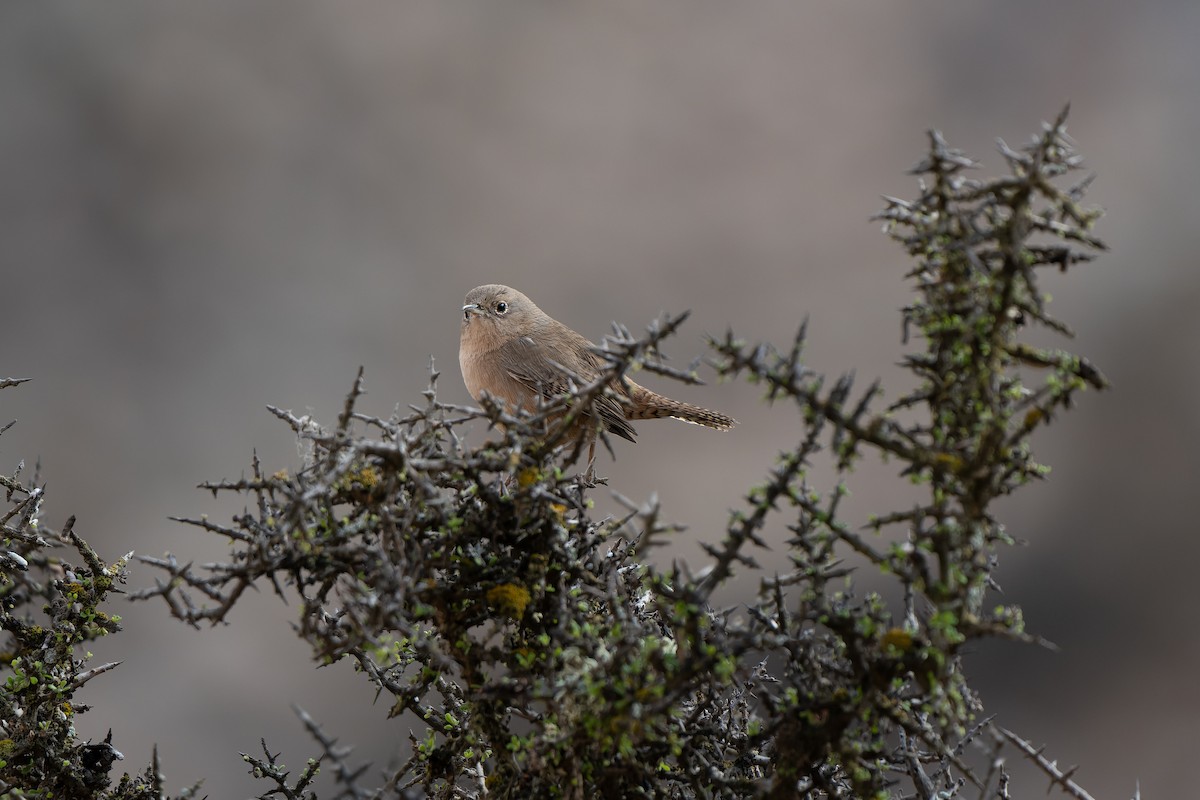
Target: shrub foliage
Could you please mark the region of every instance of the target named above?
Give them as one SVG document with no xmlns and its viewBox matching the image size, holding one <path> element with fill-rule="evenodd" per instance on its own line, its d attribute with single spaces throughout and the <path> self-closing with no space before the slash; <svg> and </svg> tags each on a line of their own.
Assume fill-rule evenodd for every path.
<svg viewBox="0 0 1200 800">
<path fill-rule="evenodd" d="M 1012 541 L 993 514 L 995 501 L 1045 474 L 1032 455 L 1030 437 L 1087 388 L 1104 388 L 1101 372 L 1075 354 L 1032 346 L 1023 337 L 1033 326 L 1069 334 L 1047 311 L 1037 275 L 1046 266 L 1065 270 L 1104 246 L 1089 232 L 1099 213 L 1080 204 L 1087 181 L 1063 186 L 1080 161 L 1065 133 L 1065 112 L 1021 150 L 999 143 L 1008 173 L 988 180 L 971 178 L 975 164 L 932 132 L 914 200 L 889 199 L 879 218 L 908 253 L 914 296 L 903 317 L 916 390 L 889 401 L 878 383 L 860 391 L 847 375 L 831 382 L 803 367 L 804 328 L 785 349 L 726 337 L 711 340 L 710 364 L 721 378 L 745 378 L 765 388 L 766 401 L 795 407 L 795 440 L 731 515 L 702 570 L 655 566 L 643 556 L 674 533 L 655 504 L 633 507 L 623 519 L 597 516 L 571 422 L 615 380 L 638 368 L 689 381 L 693 373 L 665 367 L 659 348 L 684 317 L 662 319 L 637 338 L 618 327 L 602 348 L 608 372 L 529 416 L 509 417 L 501 407 L 461 408 L 437 400 L 435 372 L 421 403 L 384 420 L 358 411 L 362 374 L 330 429 L 275 408 L 307 448 L 301 469 L 273 471 L 255 461 L 249 479 L 205 484 L 210 491 L 246 494 L 248 511 L 223 525 L 204 518 L 188 522 L 231 541 L 231 560 L 199 570 L 171 556 L 143 559 L 161 570 L 161 580 L 134 595 L 164 599 L 173 615 L 195 626 L 226 621 L 245 589 L 263 585 L 302 603 L 299 631 L 322 664 L 349 658 L 414 731 L 401 763 L 379 785 L 305 715 L 321 752 L 294 776 L 268 752 L 243 756 L 276 797 L 312 797 L 317 768 L 332 771 L 338 797 L 607 797 L 709 798 L 1010 797 L 1003 753 L 1027 756 L 1068 796 L 1088 797 L 1070 777 L 985 712 L 960 665 L 962 648 L 985 637 L 1034 642 L 1016 605 L 995 603 L 992 578 L 1000 551 Z M 0 778 L 7 786 L 71 796 L 162 797 L 153 767 L 112 787 L 70 730 L 74 694 L 91 675 L 77 649 L 89 637 L 118 627 L 98 606 L 125 564 L 106 565 L 67 529 L 82 566 L 53 558 L 34 522 L 41 489 L 9 478 L 2 622 L 13 643 L 5 658 Z M 865 454 L 880 454 L 925 494 L 915 507 L 878 513 L 865 529 L 851 524 L 841 511 L 844 483 L 823 490 L 809 481 L 808 471 L 824 449 L 843 479 Z M 848 564 L 867 562 L 895 582 L 899 604 L 855 589 Z M 786 570 L 759 570 L 766 526 L 787 526 Z M 757 600 L 734 609 L 716 606 L 713 593 L 733 579 L 758 578 Z M 480 417 L 493 425 L 490 442 L 469 445 L 461 426 Z M 48 622 L 35 625 L 33 605 L 40 600 Z"/>
</svg>

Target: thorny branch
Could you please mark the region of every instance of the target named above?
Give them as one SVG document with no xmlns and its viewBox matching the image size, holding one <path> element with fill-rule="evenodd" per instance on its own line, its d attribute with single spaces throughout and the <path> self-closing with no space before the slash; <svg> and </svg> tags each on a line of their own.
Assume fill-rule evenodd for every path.
<svg viewBox="0 0 1200 800">
<path fill-rule="evenodd" d="M 770 403 L 785 400 L 799 412 L 794 444 L 733 512 L 703 571 L 647 564 L 643 553 L 677 533 L 656 504 L 627 501 L 624 518 L 596 518 L 589 495 L 595 486 L 577 470 L 582 440 L 573 424 L 616 381 L 638 368 L 683 381 L 697 381 L 695 370 L 668 367 L 659 347 L 687 316 L 665 317 L 637 338 L 618 325 L 599 350 L 608 367 L 596 381 L 579 381 L 529 415 L 512 415 L 492 402 L 477 410 L 440 402 L 434 369 L 422 402 L 381 418 L 359 410 L 365 379 L 360 371 L 333 428 L 273 407 L 307 453 L 299 469 L 271 471 L 254 458 L 249 478 L 204 484 L 207 491 L 245 495 L 250 509 L 222 524 L 203 518 L 182 521 L 229 541 L 230 559 L 200 566 L 170 554 L 142 558 L 162 575 L 134 598 L 162 598 L 173 615 L 193 626 L 232 622 L 242 593 L 263 584 L 300 605 L 298 631 L 321 664 L 349 658 L 412 730 L 408 748 L 377 787 L 317 723 L 298 711 L 321 752 L 293 779 L 263 742 L 263 756 L 243 756 L 274 797 L 313 797 L 318 764 L 330 766 L 340 798 L 619 797 L 706 798 L 1011 797 L 1002 751 L 1013 744 L 1069 796 L 1088 797 L 1066 773 L 984 714 L 959 661 L 963 647 L 984 638 L 1043 641 L 1025 630 L 1019 606 L 996 604 L 993 572 L 1010 537 L 992 511 L 995 501 L 1045 474 L 1032 455 L 1031 437 L 1085 391 L 1107 385 L 1099 370 L 1073 353 L 1035 348 L 1022 338 L 1029 326 L 1069 335 L 1069 328 L 1049 316 L 1038 282 L 1039 267 L 1063 269 L 1086 262 L 1104 245 L 1089 231 L 1099 213 L 1080 204 L 1088 181 L 1057 188 L 1081 163 L 1065 133 L 1065 112 L 1021 150 L 999 143 L 1008 174 L 985 181 L 967 177 L 977 164 L 931 132 L 915 200 L 888 198 L 879 219 L 910 256 L 916 297 L 904 311 L 905 337 L 918 339 L 904 362 L 920 385 L 889 404 L 879 383 L 859 391 L 850 375 L 829 381 L 804 367 L 805 326 L 785 350 L 727 336 L 710 342 L 717 375 L 761 384 Z M 912 508 L 884 510 L 863 530 L 846 521 L 841 506 L 847 486 L 822 490 L 808 472 L 826 450 L 842 480 L 866 453 L 879 454 L 928 493 Z M 47 543 L 34 528 L 41 487 L 5 477 L 11 507 L 5 519 L 6 574 L 40 558 Z M 904 602 L 894 609 L 878 594 L 859 594 L 850 578 L 855 565 L 872 565 L 895 582 Z M 737 608 L 714 608 L 715 590 L 746 574 L 760 579 L 757 599 Z M 765 531 L 781 522 L 789 532 L 783 565 L 768 575 L 755 558 L 772 550 Z M 3 626 L 21 645 L 22 661 L 42 646 L 29 619 L 7 613 Z M 65 533 L 85 563 L 67 579 L 115 575 L 69 528 Z M 469 446 L 464 425 L 486 421 L 492 441 Z M 110 665 L 85 670 L 80 660 L 71 674 L 76 689 Z M 26 603 L 41 589 L 19 581 L 11 591 Z"/>
</svg>

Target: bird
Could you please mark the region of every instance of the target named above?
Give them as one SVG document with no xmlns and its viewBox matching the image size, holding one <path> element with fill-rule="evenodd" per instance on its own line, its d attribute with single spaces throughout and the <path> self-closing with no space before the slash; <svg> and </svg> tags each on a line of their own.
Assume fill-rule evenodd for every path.
<svg viewBox="0 0 1200 800">
<path fill-rule="evenodd" d="M 539 403 L 570 392 L 572 385 L 585 385 L 596 380 L 609 363 L 595 352 L 595 346 L 587 338 L 546 314 L 524 293 L 502 284 L 485 284 L 468 291 L 462 310 L 459 359 L 463 380 L 471 396 L 480 403 L 485 393 L 506 405 L 509 411 L 536 412 Z M 625 377 L 612 380 L 611 391 L 598 396 L 591 409 L 584 412 L 592 423 L 580 434 L 590 436 L 592 457 L 597 426 L 602 424 L 608 433 L 635 442 L 635 433 L 630 421 L 670 417 L 718 430 L 729 430 L 737 421 L 724 414 L 663 396 Z"/>
</svg>

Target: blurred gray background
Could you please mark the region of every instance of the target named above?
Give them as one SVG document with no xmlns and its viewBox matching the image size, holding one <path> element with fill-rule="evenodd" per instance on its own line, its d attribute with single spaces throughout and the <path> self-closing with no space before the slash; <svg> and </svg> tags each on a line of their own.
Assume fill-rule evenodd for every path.
<svg viewBox="0 0 1200 800">
<path fill-rule="evenodd" d="M 662 311 L 694 310 L 692 319 L 668 349 L 680 364 L 703 352 L 705 331 L 786 343 L 803 317 L 810 317 L 810 367 L 908 386 L 897 368 L 905 257 L 868 219 L 885 195 L 912 196 L 916 182 L 904 172 L 922 156 L 930 126 L 998 172 L 993 136 L 1018 145 L 1071 100 L 1070 129 L 1098 178 L 1090 198 L 1109 212 L 1098 228 L 1112 252 L 1065 277 L 1047 275 L 1053 311 L 1079 331 L 1071 346 L 1095 359 L 1114 383 L 1037 439 L 1037 454 L 1055 470 L 1003 509 L 1011 533 L 1031 544 L 1004 554 L 999 580 L 1035 630 L 1060 644 L 1061 654 L 1002 643 L 977 651 L 969 666 L 999 722 L 1043 744 L 1099 797 L 1184 797 L 1194 788 L 1200 659 L 1196 585 L 1197 359 L 1200 353 L 1195 195 L 1200 179 L 1200 6 L 1192 2 L 834 3 L 619 2 L 565 4 L 534 2 L 391 3 L 5 4 L 0 12 L 0 273 L 4 294 L 0 375 L 35 379 L 0 395 L 0 422 L 19 421 L 0 441 L 0 470 L 41 459 L 50 493 L 43 520 L 53 529 L 77 513 L 76 529 L 111 559 L 127 551 L 202 561 L 224 555 L 224 542 L 167 520 L 168 515 L 226 517 L 241 507 L 194 489 L 199 481 L 241 476 L 255 447 L 270 470 L 298 463 L 292 433 L 263 408 L 269 402 L 332 423 L 360 363 L 367 369 L 363 410 L 380 415 L 421 398 L 431 355 L 442 372 L 441 397 L 466 402 L 456 363 L 459 310 L 465 291 L 482 282 L 508 282 L 586 335 L 598 339 L 615 319 L 637 330 Z M 297 702 L 380 767 L 404 746 L 410 721 L 386 719 L 369 686 L 344 663 L 320 671 L 287 627 L 297 610 L 264 593 L 241 602 L 227 627 L 195 632 L 169 619 L 164 605 L 115 603 L 129 630 L 93 650 L 126 663 L 87 686 L 80 733 L 99 738 L 112 725 L 127 770 L 141 769 L 156 742 L 173 791 L 203 776 L 212 798 L 246 797 L 269 788 L 250 779 L 236 753 L 257 750 L 260 735 L 297 770 L 315 749 L 288 706 Z M 617 462 L 600 465 L 615 490 L 641 501 L 656 491 L 669 517 L 690 527 L 672 554 L 700 564 L 696 540 L 717 541 L 728 510 L 802 432 L 792 409 L 759 406 L 757 388 L 738 384 L 679 387 L 647 382 L 741 419 L 727 435 L 663 422 L 641 424 L 639 444 L 617 443 Z M 865 465 L 853 485 L 863 513 L 907 500 L 892 468 Z M 155 572 L 135 565 L 131 584 L 149 585 Z M 1043 793 L 1044 781 L 1029 779 L 1022 794 Z"/>
</svg>

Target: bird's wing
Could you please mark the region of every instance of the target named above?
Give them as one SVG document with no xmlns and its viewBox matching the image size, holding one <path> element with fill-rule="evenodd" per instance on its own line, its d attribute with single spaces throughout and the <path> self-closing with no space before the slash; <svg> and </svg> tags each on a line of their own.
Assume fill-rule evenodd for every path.
<svg viewBox="0 0 1200 800">
<path fill-rule="evenodd" d="M 497 351 L 498 360 L 503 365 L 507 375 L 527 389 L 531 394 L 551 399 L 570 392 L 572 381 L 592 382 L 599 375 L 599 368 L 596 357 L 586 350 L 585 362 L 574 376 L 569 375 L 562 366 L 551 361 L 531 338 L 523 336 L 510 340 Z M 597 397 L 594 403 L 595 410 L 608 432 L 634 442 L 634 430 L 627 420 L 625 411 L 620 402 L 606 393 Z"/>
</svg>

